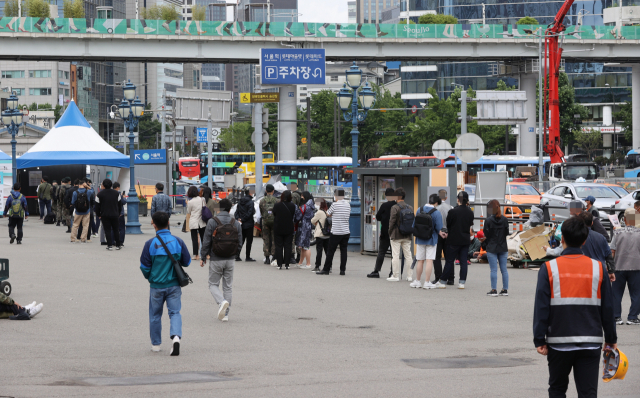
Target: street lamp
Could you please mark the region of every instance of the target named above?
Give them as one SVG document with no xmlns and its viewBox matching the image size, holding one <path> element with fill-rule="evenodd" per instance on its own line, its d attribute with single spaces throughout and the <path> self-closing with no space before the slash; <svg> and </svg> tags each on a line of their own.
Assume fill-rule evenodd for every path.
<svg viewBox="0 0 640 398">
<path fill-rule="evenodd" d="M 609 84 L 610 83 L 605 83 L 605 87 L 609 88 L 612 96 L 613 105 L 612 106 L 612 113 L 613 131 L 614 143 L 615 141 L 616 145 L 613 151 L 614 155 L 618 148 L 617 141 L 617 136 L 615 126 L 615 118 L 614 114 L 615 106 L 615 94 L 612 88 Z"/>
<path fill-rule="evenodd" d="M 376 98 L 376 94 L 366 82 L 359 94 L 358 90 L 361 84 L 362 72 L 357 66 L 355 61 L 353 64 L 345 73 L 347 82 L 339 92 L 338 97 L 339 106 L 343 112 L 344 120 L 352 122 L 352 128 L 351 132 L 352 140 L 352 172 L 358 165 L 358 122 L 366 119 L 369 110 L 375 102 Z M 360 244 L 360 233 L 361 229 L 360 222 L 360 210 L 361 206 L 358 194 L 358 189 L 357 178 L 352 177 L 352 191 L 350 205 L 351 209 L 349 222 L 350 234 L 349 244 Z M 363 111 L 361 113 L 358 108 L 358 95 Z M 347 83 L 352 90 L 347 89 Z"/>
<path fill-rule="evenodd" d="M 130 175 L 130 186 L 127 201 L 127 213 L 126 234 L 143 234 L 140 228 L 139 215 L 139 201 L 135 186 L 135 170 L 134 138 L 135 140 L 134 130 L 138 124 L 144 110 L 144 104 L 135 96 L 136 90 L 136 86 L 129 81 L 127 82 L 123 90 L 124 94 L 124 98 L 121 102 L 117 111 L 118 115 L 124 122 L 125 128 L 129 130 L 129 137 Z"/>
<path fill-rule="evenodd" d="M 12 167 L 13 183 L 16 183 L 17 179 L 17 167 L 16 146 L 17 142 L 15 138 L 22 120 L 23 113 L 18 108 L 18 99 L 14 91 L 7 100 L 7 109 L 3 112 L 1 118 L 3 123 L 6 127 L 12 138 L 11 142 L 12 150 Z"/>
</svg>

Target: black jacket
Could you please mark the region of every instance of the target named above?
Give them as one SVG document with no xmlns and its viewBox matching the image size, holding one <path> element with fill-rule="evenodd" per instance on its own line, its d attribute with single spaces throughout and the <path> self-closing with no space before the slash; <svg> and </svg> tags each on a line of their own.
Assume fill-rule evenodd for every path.
<svg viewBox="0 0 640 398">
<path fill-rule="evenodd" d="M 123 206 L 121 201 L 119 192 L 113 189 L 103 189 L 97 194 L 97 198 L 95 202 L 95 212 L 97 216 L 102 217 L 119 217 Z"/>
<path fill-rule="evenodd" d="M 376 214 L 376 220 L 380 222 L 381 224 L 380 238 L 384 238 L 389 239 L 389 232 L 388 234 L 389 226 L 389 222 L 391 213 L 391 209 L 396 203 L 396 201 L 388 201 L 380 206 L 379 210 Z"/>
<path fill-rule="evenodd" d="M 294 233 L 294 222 L 293 222 L 296 210 L 296 206 L 290 202 L 279 202 L 274 205 L 272 212 L 274 216 L 274 225 L 273 230 L 275 235 L 290 235 Z"/>
<path fill-rule="evenodd" d="M 242 221 L 242 229 L 253 228 L 254 224 L 253 220 L 253 216 L 255 212 L 254 202 L 250 196 L 244 196 L 237 205 L 235 213 L 234 212 L 235 219 Z"/>
<path fill-rule="evenodd" d="M 487 245 L 486 251 L 492 253 L 501 253 L 508 252 L 507 241 L 506 239 L 509 234 L 509 227 L 508 222 L 505 216 L 497 218 L 492 214 L 486 221 L 484 227 L 485 241 Z"/>
<path fill-rule="evenodd" d="M 474 220 L 474 215 L 472 210 L 468 206 L 465 205 L 461 206 L 457 206 L 449 211 L 447 218 L 447 232 L 448 230 L 447 243 L 448 246 L 466 246 L 470 245 L 470 228 L 472 227 Z"/>
</svg>

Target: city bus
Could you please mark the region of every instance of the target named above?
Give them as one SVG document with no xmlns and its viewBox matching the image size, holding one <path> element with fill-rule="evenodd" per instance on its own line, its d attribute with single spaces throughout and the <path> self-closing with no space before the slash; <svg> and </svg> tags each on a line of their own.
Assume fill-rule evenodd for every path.
<svg viewBox="0 0 640 398">
<path fill-rule="evenodd" d="M 199 159 L 196 157 L 182 157 L 178 159 L 178 169 L 180 173 L 180 179 L 188 181 L 198 181 L 200 176 L 200 168 Z"/>
<path fill-rule="evenodd" d="M 367 160 L 367 167 L 374 167 L 378 168 L 385 167 L 442 167 L 444 162 L 434 156 L 424 156 L 414 157 L 398 155 L 388 155 L 386 156 L 382 156 L 378 158 L 372 158 Z"/>
<path fill-rule="evenodd" d="M 348 157 L 313 157 L 309 160 L 283 161 L 264 165 L 264 175 L 270 177 L 276 175 L 281 175 L 281 182 L 287 185 L 292 182 L 297 182 L 300 186 L 304 184 L 309 185 L 330 185 L 348 187 L 352 187 L 352 178 L 353 174 L 352 165 L 352 159 Z"/>
<path fill-rule="evenodd" d="M 624 178 L 636 178 L 640 177 L 640 150 L 631 149 L 625 157 L 625 163 Z"/>
<path fill-rule="evenodd" d="M 212 166 L 214 169 L 213 173 L 214 177 L 214 182 L 224 182 L 224 174 L 233 174 L 233 169 L 237 168 L 238 172 L 249 174 L 255 174 L 255 152 L 216 152 L 212 154 Z M 208 175 L 208 153 L 200 153 L 200 179 Z M 275 162 L 275 154 L 272 152 L 263 152 L 262 157 L 262 165 Z"/>
</svg>

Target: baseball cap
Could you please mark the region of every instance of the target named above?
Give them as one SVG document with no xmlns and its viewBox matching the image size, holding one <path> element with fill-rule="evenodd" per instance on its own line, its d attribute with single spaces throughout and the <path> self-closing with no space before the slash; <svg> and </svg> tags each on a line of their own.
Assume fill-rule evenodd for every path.
<svg viewBox="0 0 640 398">
<path fill-rule="evenodd" d="M 588 196 L 587 196 L 585 200 L 591 202 L 591 204 L 594 204 L 596 200 L 596 198 L 594 196 L 590 195 Z"/>
</svg>

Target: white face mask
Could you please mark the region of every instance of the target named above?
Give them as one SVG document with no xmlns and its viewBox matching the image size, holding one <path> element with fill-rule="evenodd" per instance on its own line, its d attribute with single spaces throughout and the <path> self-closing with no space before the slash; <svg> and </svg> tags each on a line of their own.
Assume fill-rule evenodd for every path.
<svg viewBox="0 0 640 398">
<path fill-rule="evenodd" d="M 474 235 L 471 235 L 470 237 L 470 241 L 473 241 L 474 237 Z"/>
</svg>

